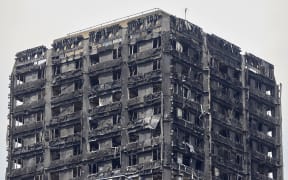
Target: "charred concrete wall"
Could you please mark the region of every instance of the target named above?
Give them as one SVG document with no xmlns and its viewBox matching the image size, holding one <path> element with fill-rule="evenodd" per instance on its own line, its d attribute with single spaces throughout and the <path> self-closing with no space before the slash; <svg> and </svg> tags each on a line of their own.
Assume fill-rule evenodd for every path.
<svg viewBox="0 0 288 180">
<path fill-rule="evenodd" d="M 185 20 L 174 17 L 160 10 L 132 17 L 107 25 L 54 40 L 51 50 L 41 46 L 17 53 L 15 64 L 11 75 L 8 136 L 8 163 L 6 179 L 17 180 L 116 179 L 202 179 L 228 180 L 282 179 L 281 112 L 281 88 L 274 79 L 273 65 L 251 54 L 240 55 L 240 48 L 214 35 L 207 34 L 199 27 Z"/>
</svg>

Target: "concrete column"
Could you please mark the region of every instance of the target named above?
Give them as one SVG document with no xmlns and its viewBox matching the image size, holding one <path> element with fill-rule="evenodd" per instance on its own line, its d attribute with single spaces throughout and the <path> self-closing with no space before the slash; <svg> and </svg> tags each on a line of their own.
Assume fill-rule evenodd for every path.
<svg viewBox="0 0 288 180">
<path fill-rule="evenodd" d="M 127 104 L 128 96 L 128 88 L 127 86 L 128 84 L 129 70 L 127 62 L 128 62 L 129 56 L 128 38 L 127 25 L 122 24 L 122 44 L 121 48 L 122 62 L 123 62 L 121 68 L 121 88 L 122 94 L 121 101 L 122 105 L 121 116 L 121 128 L 122 126 L 121 135 L 121 147 L 125 146 L 129 142 L 129 138 L 127 128 L 129 121 L 128 108 Z M 126 168 L 129 164 L 129 158 L 128 154 L 121 151 L 120 153 L 121 163 L 121 168 L 123 172 L 126 172 Z"/>
<path fill-rule="evenodd" d="M 202 109 L 202 113 L 200 118 L 202 118 L 204 122 L 204 155 L 205 159 L 204 170 L 205 178 L 203 179 L 212 179 L 212 156 L 211 158 L 212 150 L 212 141 L 211 137 L 212 119 L 210 112 L 211 107 L 211 102 L 210 81 L 210 76 L 209 61 L 210 57 L 209 52 L 207 45 L 206 33 L 202 32 L 203 39 L 202 52 L 202 60 L 201 60 L 203 67 L 203 92 L 204 90 Z"/>
<path fill-rule="evenodd" d="M 52 53 L 53 49 L 49 49 L 51 50 L 47 50 L 46 66 L 46 70 L 45 77 L 46 75 L 45 92 L 45 98 L 44 96 L 45 102 L 45 115 L 43 128 L 44 140 L 43 145 L 44 143 L 44 152 L 43 156 L 44 161 L 43 162 L 44 170 L 49 167 L 51 162 L 50 155 L 50 149 L 49 144 L 50 138 L 49 134 L 50 134 L 49 130 L 47 127 L 50 123 L 50 121 L 52 118 L 51 104 L 52 90 L 52 79 L 53 81 L 52 73 L 53 75 L 52 68 Z M 46 174 L 45 170 L 44 173 L 44 177 L 46 177 L 50 180 L 50 174 Z"/>
<path fill-rule="evenodd" d="M 243 107 L 242 113 L 243 115 L 241 119 L 243 132 L 243 136 L 244 152 L 244 168 L 243 166 L 245 176 L 244 179 L 251 180 L 251 153 L 248 153 L 252 151 L 251 150 L 249 146 L 249 141 L 250 135 L 248 130 L 249 128 L 249 119 L 248 102 L 248 97 L 249 90 L 246 84 L 247 82 L 248 84 L 248 80 L 247 76 L 248 76 L 247 72 L 245 68 L 245 58 L 242 54 L 241 59 L 241 74 L 242 94 L 242 109 Z"/>
<path fill-rule="evenodd" d="M 83 65 L 83 84 L 82 88 L 83 92 L 82 101 L 82 114 L 81 121 L 82 133 L 81 131 L 82 136 L 81 143 L 82 155 L 82 159 L 85 160 L 87 159 L 88 151 L 88 142 L 89 126 L 89 122 L 88 118 L 89 114 L 89 104 L 88 91 L 90 88 L 90 82 L 88 72 L 89 72 L 90 58 L 89 53 L 90 55 L 89 48 L 89 41 L 90 40 L 86 39 L 83 42 L 84 45 L 83 50 L 83 60 L 82 58 Z M 82 164 L 82 173 L 81 180 L 83 179 L 83 180 L 87 178 L 88 172 L 88 166 Z"/>
</svg>

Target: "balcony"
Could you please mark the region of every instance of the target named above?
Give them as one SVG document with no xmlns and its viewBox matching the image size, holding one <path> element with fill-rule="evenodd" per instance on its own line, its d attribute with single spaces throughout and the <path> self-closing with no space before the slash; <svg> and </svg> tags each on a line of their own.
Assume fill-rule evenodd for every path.
<svg viewBox="0 0 288 180">
<path fill-rule="evenodd" d="M 150 149 L 155 146 L 159 145 L 161 141 L 160 138 L 161 137 L 153 137 L 152 139 L 148 139 L 144 141 L 140 142 L 138 141 L 129 143 L 123 147 L 123 151 L 126 152 L 132 151 L 139 150 L 145 151 L 145 149 Z"/>
<path fill-rule="evenodd" d="M 270 144 L 274 145 L 278 145 L 275 137 L 272 137 L 265 134 L 256 130 L 251 128 L 250 131 L 251 134 L 253 139 L 253 137 L 259 140 L 264 141 Z"/>
<path fill-rule="evenodd" d="M 273 104 L 277 104 L 278 103 L 278 99 L 277 98 L 267 94 L 264 92 L 254 88 L 250 88 L 250 92 L 249 90 L 250 94 L 249 93 L 250 97 L 255 98 L 257 100 L 261 99 L 263 101 L 267 102 L 267 101 Z"/>
<path fill-rule="evenodd" d="M 29 104 L 25 104 L 17 106 L 16 106 L 14 111 L 17 113 L 17 112 L 26 111 L 29 113 L 29 112 L 33 112 L 35 111 L 44 109 L 45 101 L 46 100 L 42 99 L 37 101 L 36 101 Z"/>
<path fill-rule="evenodd" d="M 159 102 L 161 102 L 161 92 L 155 92 L 157 93 L 149 94 L 144 96 L 144 103 L 147 104 L 153 104 Z"/>
<path fill-rule="evenodd" d="M 105 72 L 111 72 L 112 69 L 115 69 L 120 67 L 122 62 L 122 60 L 121 59 L 117 59 L 113 60 L 111 58 L 111 61 L 100 62 L 89 67 L 89 73 L 93 74 L 94 75 L 101 74 Z"/>
<path fill-rule="evenodd" d="M 141 52 L 140 52 L 130 55 L 130 60 L 129 58 L 128 62 L 136 61 L 139 62 L 149 58 L 149 59 L 154 58 L 154 59 L 162 57 L 161 56 L 161 48 L 154 48 L 156 49 L 151 49 Z"/>
<path fill-rule="evenodd" d="M 98 150 L 93 152 L 90 152 L 88 155 L 88 159 L 96 159 L 97 161 L 104 160 L 104 161 L 107 160 L 112 159 L 114 157 L 118 157 L 120 152 L 120 147 L 110 147 L 112 148 L 107 148 Z"/>
<path fill-rule="evenodd" d="M 10 176 L 8 177 L 15 177 L 24 175 L 31 174 L 42 173 L 44 169 L 42 165 L 38 165 L 40 166 L 26 167 L 18 169 L 14 169 L 12 170 Z"/>
<path fill-rule="evenodd" d="M 66 147 L 71 145 L 76 144 L 81 142 L 82 138 L 80 133 L 78 134 L 79 133 L 75 134 L 65 137 L 58 138 L 56 139 L 52 139 L 49 143 L 49 145 L 51 149 L 55 147 L 56 148 Z"/>
<path fill-rule="evenodd" d="M 82 116 L 82 112 L 80 111 L 81 112 L 76 112 L 66 115 L 59 116 L 55 117 L 52 119 L 51 120 L 48 126 L 52 126 L 61 124 L 65 124 L 67 125 L 71 124 L 76 121 L 80 121 L 80 120 Z"/>
<path fill-rule="evenodd" d="M 34 153 L 38 151 L 41 152 L 44 150 L 44 145 L 40 143 L 37 143 L 29 146 L 25 146 L 20 148 L 15 148 L 13 151 L 13 155 L 19 155 L 23 154 L 32 153 L 32 152 Z"/>
<path fill-rule="evenodd" d="M 70 93 L 64 94 L 62 94 L 58 96 L 53 96 L 51 100 L 52 105 L 53 104 L 57 104 L 61 102 L 66 101 L 73 99 L 77 99 L 76 98 L 80 100 L 82 100 L 82 90 L 78 90 Z"/>
<path fill-rule="evenodd" d="M 204 177 L 205 177 L 203 172 L 198 170 L 196 170 L 191 167 L 187 166 L 183 164 L 180 164 L 174 163 L 171 165 L 172 170 L 177 171 L 181 173 L 184 173 L 191 174 L 191 177 L 200 179 L 204 179 Z"/>
<path fill-rule="evenodd" d="M 227 146 L 231 147 L 235 147 L 239 149 L 239 150 L 243 150 L 244 146 L 242 143 L 238 143 L 227 137 L 222 136 L 219 134 L 215 132 L 210 133 L 212 134 L 212 140 L 214 140 L 218 142 L 226 145 Z"/>
<path fill-rule="evenodd" d="M 177 118 L 177 119 L 174 120 L 173 123 L 186 128 L 190 129 L 192 133 L 194 133 L 196 135 L 204 135 L 204 128 L 193 123 L 189 121 L 182 119 Z"/>
<path fill-rule="evenodd" d="M 92 87 L 92 92 L 90 93 L 94 93 L 107 92 L 109 90 L 118 89 L 116 88 L 121 88 L 121 84 L 120 80 L 116 81 L 110 82 L 103 84 L 97 85 Z"/>
<path fill-rule="evenodd" d="M 116 126 L 110 125 L 112 126 L 108 126 L 100 129 L 100 128 L 95 129 L 89 132 L 89 138 L 94 138 L 99 137 L 104 135 L 107 136 L 109 134 L 117 133 L 121 131 L 122 127 L 121 129 L 121 126 L 118 126 L 114 125 Z"/>
<path fill-rule="evenodd" d="M 132 166 L 128 166 L 127 169 L 127 173 L 138 173 L 140 172 L 138 171 L 143 172 L 147 170 L 151 171 L 152 170 L 159 169 L 163 166 L 162 165 L 161 161 L 155 161 L 151 162 L 148 162 L 142 163 Z"/>
<path fill-rule="evenodd" d="M 130 86 L 150 84 L 156 82 L 161 82 L 161 70 L 153 70 L 153 71 L 143 74 L 139 74 L 136 76 L 130 76 L 128 79 L 128 85 L 130 88 Z"/>
<path fill-rule="evenodd" d="M 48 169 L 50 170 L 55 169 L 59 170 L 62 167 L 66 166 L 65 169 L 68 165 L 68 167 L 70 166 L 72 167 L 76 165 L 73 165 L 82 161 L 82 155 L 78 155 L 76 156 L 72 156 L 68 158 L 64 159 L 57 160 L 51 161 L 51 163 Z"/>
<path fill-rule="evenodd" d="M 38 80 L 30 82 L 25 83 L 20 85 L 17 85 L 14 89 L 14 95 L 18 95 L 28 93 L 30 93 L 34 91 L 38 91 L 42 89 L 45 82 L 46 81 L 42 79 L 38 79 Z"/>
<path fill-rule="evenodd" d="M 276 117 L 269 116 L 266 114 L 267 113 L 258 109 L 253 108 L 249 108 L 249 115 L 254 116 L 257 118 L 261 118 L 260 119 L 265 121 L 269 123 L 273 123 L 275 125 L 279 125 L 279 119 Z"/>
<path fill-rule="evenodd" d="M 254 159 L 258 161 L 258 162 L 262 162 L 259 164 L 263 164 L 262 163 L 267 165 L 269 164 L 274 166 L 278 166 L 276 167 L 280 166 L 280 160 L 275 158 L 269 157 L 268 155 L 264 154 L 263 154 L 260 152 L 253 150 L 252 157 L 252 159 Z"/>
<path fill-rule="evenodd" d="M 233 106 L 240 109 L 244 106 L 243 105 L 240 99 L 236 99 L 227 94 L 223 94 L 222 92 L 214 90 L 212 90 L 211 93 L 211 98 L 214 99 L 215 99 L 230 106 Z"/>
<path fill-rule="evenodd" d="M 227 127 L 234 129 L 238 131 L 242 131 L 242 125 L 241 120 L 236 120 L 238 119 L 231 118 L 219 113 L 214 110 L 212 113 L 212 118 L 220 122 L 217 123 L 223 124 Z"/>
<path fill-rule="evenodd" d="M 16 134 L 17 134 L 21 133 L 26 132 L 34 134 L 37 130 L 42 128 L 43 126 L 43 122 L 39 121 L 39 122 L 34 121 L 36 122 L 28 123 L 30 124 L 25 124 L 21 126 L 16 126 L 13 133 Z"/>
<path fill-rule="evenodd" d="M 186 98 L 181 96 L 177 94 L 173 94 L 173 97 L 175 98 L 173 98 L 176 103 L 177 104 L 181 104 L 179 105 L 186 104 L 184 105 L 192 109 L 197 112 L 201 112 L 201 110 L 200 103 L 197 102 L 191 99 Z"/>
<path fill-rule="evenodd" d="M 91 113 L 90 113 L 91 115 L 104 113 L 117 110 L 120 110 L 122 106 L 122 104 L 119 100 L 118 102 L 114 102 L 103 106 L 98 106 L 92 109 Z"/>
</svg>

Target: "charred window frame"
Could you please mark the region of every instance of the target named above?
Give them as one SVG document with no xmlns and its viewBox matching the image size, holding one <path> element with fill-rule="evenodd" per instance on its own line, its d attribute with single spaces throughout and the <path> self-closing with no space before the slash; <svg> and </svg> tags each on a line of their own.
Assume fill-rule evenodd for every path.
<svg viewBox="0 0 288 180">
<path fill-rule="evenodd" d="M 74 167 L 72 171 L 73 171 L 73 178 L 80 177 L 81 175 L 81 170 L 82 172 L 81 167 L 77 166 L 79 167 Z"/>
<path fill-rule="evenodd" d="M 61 95 L 61 85 L 57 85 L 52 87 L 52 92 L 53 96 L 57 96 Z"/>
<path fill-rule="evenodd" d="M 116 49 L 113 49 L 113 59 L 117 59 L 122 57 L 121 52 L 121 47 L 120 47 Z"/>
<path fill-rule="evenodd" d="M 117 147 L 121 146 L 121 137 L 119 136 L 115 137 L 113 137 L 112 140 L 112 147 Z"/>
<path fill-rule="evenodd" d="M 120 92 L 116 92 L 112 94 L 112 102 L 119 102 L 121 99 L 122 93 Z"/>
<path fill-rule="evenodd" d="M 93 54 L 95 55 L 90 55 L 90 61 L 92 66 L 99 63 L 99 54 Z"/>
<path fill-rule="evenodd" d="M 76 60 L 75 61 L 75 69 L 81 69 L 83 65 L 82 64 L 82 59 L 78 59 Z"/>
<path fill-rule="evenodd" d="M 121 124 L 121 115 L 119 114 L 114 114 L 113 117 L 113 125 Z"/>
<path fill-rule="evenodd" d="M 129 155 L 129 166 L 132 166 L 138 164 L 138 161 L 137 154 L 133 153 Z"/>
<path fill-rule="evenodd" d="M 96 141 L 90 141 L 89 144 L 90 150 L 89 148 L 90 152 L 95 152 L 101 149 L 100 148 L 100 147 L 98 142 Z"/>
<path fill-rule="evenodd" d="M 154 38 L 153 41 L 153 49 L 156 48 L 162 47 L 161 46 L 161 37 L 156 37 L 158 38 Z"/>
<path fill-rule="evenodd" d="M 129 67 L 130 76 L 136 76 L 138 72 L 137 71 L 137 64 L 134 64 L 130 66 Z"/>
<path fill-rule="evenodd" d="M 51 150 L 51 159 L 52 161 L 57 160 L 61 159 L 60 158 L 60 149 L 56 149 L 58 150 Z"/>
<path fill-rule="evenodd" d="M 129 120 L 133 122 L 133 121 L 137 121 L 138 117 L 138 112 L 136 110 L 132 110 L 130 111 L 129 112 Z"/>
<path fill-rule="evenodd" d="M 138 44 L 137 43 L 135 44 L 131 45 L 133 44 L 129 45 L 129 54 L 132 55 L 137 53 L 138 51 Z"/>
<path fill-rule="evenodd" d="M 93 163 L 88 165 L 89 167 L 89 174 L 94 174 L 98 173 L 99 167 L 98 169 L 98 164 L 97 163 Z"/>
<path fill-rule="evenodd" d="M 129 88 L 129 99 L 130 99 L 138 97 L 138 88 Z"/>
<path fill-rule="evenodd" d="M 159 70 L 161 66 L 160 65 L 160 60 L 156 60 L 154 61 L 153 62 L 153 70 Z"/>
<path fill-rule="evenodd" d="M 118 169 L 121 168 L 121 163 L 120 158 L 115 158 L 117 159 L 112 159 L 112 167 L 113 171 L 114 169 Z"/>
<path fill-rule="evenodd" d="M 121 79 L 121 70 L 117 70 L 113 71 L 113 81 L 116 81 Z"/>
<path fill-rule="evenodd" d="M 153 84 L 153 93 L 161 92 L 162 87 L 161 89 L 161 83 L 156 83 L 158 84 Z"/>
<path fill-rule="evenodd" d="M 74 82 L 74 89 L 75 91 L 83 89 L 82 88 L 83 84 L 82 80 L 78 80 Z"/>
<path fill-rule="evenodd" d="M 73 145 L 73 156 L 76 156 L 81 154 L 81 149 L 80 144 L 76 145 Z"/>
<path fill-rule="evenodd" d="M 62 67 L 58 64 L 55 65 L 54 64 L 52 68 L 53 72 L 53 76 L 55 76 L 61 74 L 61 68 L 59 67 Z"/>
<path fill-rule="evenodd" d="M 90 78 L 90 83 L 91 87 L 99 85 L 99 77 L 97 76 L 93 76 L 91 77 Z"/>
</svg>

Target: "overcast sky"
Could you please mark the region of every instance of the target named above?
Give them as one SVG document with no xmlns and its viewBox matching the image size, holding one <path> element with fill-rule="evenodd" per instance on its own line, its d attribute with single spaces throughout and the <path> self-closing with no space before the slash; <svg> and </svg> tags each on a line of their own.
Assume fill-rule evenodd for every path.
<svg viewBox="0 0 288 180">
<path fill-rule="evenodd" d="M 102 0 L 82 0 L 80 1 L 72 0 L 0 0 L 0 49 L 1 61 L 0 70 L 1 74 L 0 79 L 1 84 L 0 95 L 1 98 L 0 107 L 1 124 L 0 129 L 0 179 L 4 179 L 6 166 L 6 136 L 8 97 L 8 77 L 12 69 L 16 52 L 37 46 L 42 44 L 50 47 L 54 39 L 64 36 L 68 33 L 79 30 L 111 20 L 154 8 L 160 8 L 171 14 L 184 18 L 184 9 L 188 7 L 187 20 L 203 28 L 205 32 L 212 33 L 217 35 L 241 47 L 243 51 L 250 52 L 270 62 L 275 65 L 275 72 L 278 83 L 283 83 L 282 109 L 283 113 L 283 130 L 284 162 L 288 162 L 288 141 L 284 140 L 288 138 L 288 131 L 285 131 L 288 126 L 287 120 L 288 112 L 288 81 L 286 77 L 288 69 L 288 50 L 287 46 L 288 38 L 288 13 L 287 9 L 288 5 L 288 0 L 217 0 L 178 0 L 174 1 L 162 0 L 145 0 L 141 1 L 131 0 L 112 1 Z M 288 168 L 285 167 L 286 175 L 288 179 Z"/>
</svg>

